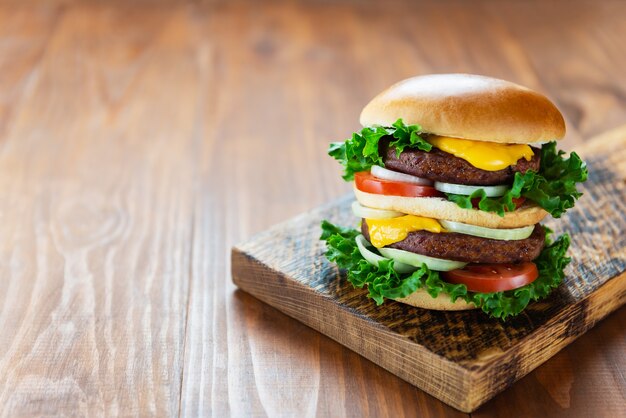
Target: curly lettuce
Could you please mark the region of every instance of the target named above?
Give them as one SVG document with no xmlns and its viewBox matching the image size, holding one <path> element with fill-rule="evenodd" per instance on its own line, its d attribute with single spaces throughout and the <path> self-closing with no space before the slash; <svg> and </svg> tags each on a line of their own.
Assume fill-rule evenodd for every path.
<svg viewBox="0 0 626 418">
<path fill-rule="evenodd" d="M 530 302 L 544 298 L 561 283 L 564 277 L 564 269 L 571 259 L 565 255 L 571 241 L 566 233 L 552 243 L 548 236 L 551 231 L 546 228 L 546 245 L 538 258 L 533 261 L 539 269 L 539 277 L 531 283 L 517 289 L 501 292 L 486 293 L 470 292 L 465 285 L 448 283 L 442 280 L 438 272 L 431 270 L 425 265 L 411 274 L 399 274 L 393 268 L 393 260 L 384 261 L 375 266 L 367 262 L 359 252 L 355 239 L 360 233 L 355 229 L 339 227 L 323 220 L 321 240 L 325 241 L 327 249 L 325 255 L 328 260 L 337 264 L 339 268 L 346 270 L 348 281 L 357 288 L 367 287 L 370 296 L 379 306 L 387 298 L 393 299 L 405 297 L 419 289 L 424 289 L 434 298 L 443 292 L 454 302 L 459 298 L 469 303 L 473 303 L 489 316 L 504 320 L 523 311 Z"/>
<path fill-rule="evenodd" d="M 528 171 L 523 174 L 516 172 L 512 187 L 501 197 L 487 197 L 483 189 L 479 189 L 469 196 L 446 194 L 447 198 L 463 208 L 473 208 L 473 201 L 480 210 L 496 213 L 503 217 L 505 212 L 515 210 L 515 204 L 512 200 L 523 197 L 534 202 L 544 209 L 554 217 L 558 218 L 566 211 L 574 206 L 575 202 L 582 194 L 576 188 L 577 184 L 586 181 L 588 172 L 585 162 L 573 151 L 568 158 L 564 158 L 565 152 L 561 150 L 556 151 L 556 143 L 552 141 L 542 146 L 541 153 L 541 163 L 539 172 Z"/>
<path fill-rule="evenodd" d="M 418 125 L 406 125 L 399 119 L 390 127 L 366 127 L 357 133 L 353 133 L 352 138 L 339 142 L 331 143 L 327 153 L 340 162 L 344 168 L 343 179 L 347 181 L 353 180 L 356 172 L 369 170 L 374 165 L 384 166 L 382 157 L 379 153 L 378 144 L 383 137 L 393 138 L 389 145 L 395 147 L 398 156 L 407 147 L 428 151 L 432 150 L 432 145 L 423 139 L 419 134 L 422 128 Z"/>
</svg>

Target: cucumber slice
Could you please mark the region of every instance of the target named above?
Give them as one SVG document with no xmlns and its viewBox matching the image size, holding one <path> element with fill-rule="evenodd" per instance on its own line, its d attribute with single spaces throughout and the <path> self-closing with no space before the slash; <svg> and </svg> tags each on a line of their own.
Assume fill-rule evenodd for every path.
<svg viewBox="0 0 626 418">
<path fill-rule="evenodd" d="M 377 267 L 379 262 L 385 260 L 389 260 L 389 259 L 379 255 L 370 250 L 371 244 L 365 239 L 363 235 L 359 235 L 355 238 L 360 254 L 371 264 Z M 394 265 L 393 267 L 395 271 L 402 274 L 407 273 L 411 273 L 418 269 L 416 267 L 402 263 L 403 262 L 394 261 Z"/>
<path fill-rule="evenodd" d="M 454 184 L 450 183 L 436 182 L 434 184 L 434 188 L 442 192 L 461 195 L 465 195 L 469 196 L 475 191 L 481 189 L 485 191 L 487 197 L 497 197 L 502 196 L 509 190 L 510 186 L 506 185 L 488 186 L 477 186 Z"/>
<path fill-rule="evenodd" d="M 468 263 L 456 261 L 441 259 L 418 254 L 402 250 L 390 248 L 380 248 L 379 250 L 381 254 L 393 260 L 413 266 L 420 267 L 424 264 L 431 270 L 442 271 L 448 271 L 462 268 Z"/>
<path fill-rule="evenodd" d="M 453 232 L 485 238 L 501 240 L 520 240 L 528 238 L 532 233 L 535 226 L 532 225 L 525 227 L 510 229 L 495 229 L 449 221 L 440 220 L 441 225 L 447 230 Z"/>
</svg>

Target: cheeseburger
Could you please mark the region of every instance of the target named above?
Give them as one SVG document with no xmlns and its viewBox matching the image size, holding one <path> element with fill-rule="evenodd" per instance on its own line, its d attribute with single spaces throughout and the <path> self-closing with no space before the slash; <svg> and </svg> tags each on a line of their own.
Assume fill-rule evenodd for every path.
<svg viewBox="0 0 626 418">
<path fill-rule="evenodd" d="M 361 220 L 354 230 L 322 221 L 322 238 L 327 244 L 326 257 L 346 271 L 347 279 L 358 288 L 367 287 L 370 297 L 380 304 L 389 299 L 422 308 L 438 310 L 462 310 L 480 308 L 490 316 L 504 319 L 519 313 L 532 301 L 546 297 L 563 280 L 570 237 L 566 234 L 553 241 L 549 229 L 539 223 L 548 215 L 558 218 L 581 197 L 575 185 L 586 180 L 587 167 L 575 152 L 568 156 L 555 145 L 565 134 L 564 119 L 553 103 L 541 94 L 510 82 L 476 75 L 440 74 L 415 77 L 401 81 L 376 96 L 362 111 L 360 118 L 363 129 L 344 141 L 331 144 L 328 154 L 342 163 L 344 180 L 352 182 L 356 199 L 351 210 Z"/>
</svg>

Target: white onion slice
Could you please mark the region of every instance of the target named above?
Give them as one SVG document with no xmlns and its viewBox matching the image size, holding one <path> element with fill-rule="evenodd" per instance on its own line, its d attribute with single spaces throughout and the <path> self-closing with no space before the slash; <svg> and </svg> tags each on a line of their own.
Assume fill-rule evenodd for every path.
<svg viewBox="0 0 626 418">
<path fill-rule="evenodd" d="M 453 232 L 485 238 L 501 240 L 520 240 L 528 238 L 532 233 L 534 229 L 534 225 L 519 228 L 507 229 L 495 229 L 455 222 L 450 221 L 440 220 L 441 225 L 447 230 Z"/>
<path fill-rule="evenodd" d="M 510 186 L 506 185 L 488 186 L 477 186 L 454 184 L 450 183 L 436 182 L 434 184 L 434 188 L 442 192 L 461 195 L 465 195 L 469 196 L 475 191 L 482 188 L 485 192 L 487 197 L 497 197 L 502 196 L 509 190 Z"/>
<path fill-rule="evenodd" d="M 352 203 L 352 211 L 355 216 L 366 219 L 389 219 L 399 217 L 405 215 L 404 213 L 396 211 L 390 210 L 378 209 L 366 207 L 361 205 L 357 200 Z"/>
<path fill-rule="evenodd" d="M 398 249 L 388 248 L 379 248 L 379 252 L 386 257 L 390 258 L 397 262 L 399 262 L 420 268 L 424 263 L 430 270 L 443 271 L 448 271 L 463 268 L 467 263 L 463 262 L 443 259 L 436 258 Z"/>
<path fill-rule="evenodd" d="M 390 170 L 383 167 L 377 166 L 371 166 L 371 174 L 375 177 L 382 179 L 402 182 L 420 185 L 432 185 L 432 181 L 422 178 Z"/>
<path fill-rule="evenodd" d="M 364 235 L 358 235 L 355 239 L 360 253 L 371 265 L 378 266 L 379 261 L 385 261 L 389 259 L 379 255 L 368 249 L 367 247 L 372 245 L 365 239 Z M 397 272 L 402 274 L 406 273 L 410 273 L 418 269 L 413 266 L 405 264 L 401 262 L 394 261 L 393 265 L 393 269 Z"/>
</svg>

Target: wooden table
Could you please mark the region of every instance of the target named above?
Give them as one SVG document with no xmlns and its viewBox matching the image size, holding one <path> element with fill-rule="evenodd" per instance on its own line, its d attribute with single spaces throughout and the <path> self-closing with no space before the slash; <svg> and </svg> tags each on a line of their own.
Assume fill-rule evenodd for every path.
<svg viewBox="0 0 626 418">
<path fill-rule="evenodd" d="M 350 191 L 340 179 L 338 165 L 324 154 L 328 142 L 344 138 L 357 128 L 360 109 L 374 94 L 396 80 L 416 74 L 436 72 L 474 72 L 509 79 L 546 92 L 565 113 L 569 131 L 564 147 L 571 149 L 592 136 L 626 123 L 626 2 L 453 2 L 344 2 L 219 2 L 199 3 L 55 2 L 11 1 L 0 4 L 0 396 L 0 416 L 66 415 L 305 416 L 465 416 L 325 337 L 234 288 L 230 279 L 230 247 L 256 232 Z M 472 415 L 481 416 L 626 416 L 626 310 L 622 308 L 580 339 Z"/>
</svg>

